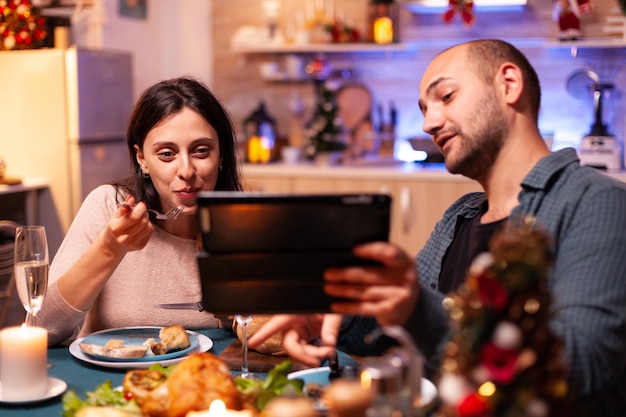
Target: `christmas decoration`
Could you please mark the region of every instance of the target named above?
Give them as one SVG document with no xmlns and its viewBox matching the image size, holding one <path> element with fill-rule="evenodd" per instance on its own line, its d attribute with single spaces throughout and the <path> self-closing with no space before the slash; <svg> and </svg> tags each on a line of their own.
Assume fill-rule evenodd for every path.
<svg viewBox="0 0 626 417">
<path fill-rule="evenodd" d="M 474 7 L 473 0 L 449 0 L 449 5 L 447 11 L 443 14 L 442 18 L 446 24 L 450 24 L 453 20 L 456 14 L 459 13 L 465 27 L 469 28 L 475 23 L 475 19 L 473 7 Z"/>
<path fill-rule="evenodd" d="M 307 21 L 306 25 L 312 43 L 335 43 L 358 42 L 361 40 L 361 34 L 355 27 L 349 24 L 343 19 L 335 17 L 333 9 L 317 8 L 316 9 L 312 18 Z M 332 4 L 328 2 L 328 6 Z"/>
<path fill-rule="evenodd" d="M 344 151 L 348 145 L 340 139 L 342 131 L 342 126 L 341 121 L 338 116 L 338 108 L 335 98 L 335 92 L 327 87 L 323 81 L 318 81 L 318 101 L 308 130 L 309 144 L 306 149 L 307 156 L 312 157 L 322 152 Z"/>
<path fill-rule="evenodd" d="M 553 10 L 553 18 L 558 24 L 559 32 L 557 37 L 561 40 L 576 40 L 582 36 L 580 18 L 585 15 L 590 14 L 594 8 L 593 3 L 589 0 L 558 0 L 555 4 Z"/>
<path fill-rule="evenodd" d="M 346 23 L 336 19 L 326 25 L 325 29 L 330 35 L 330 40 L 334 43 L 359 42 L 361 37 L 359 31 L 355 28 L 346 24 Z"/>
<path fill-rule="evenodd" d="M 45 23 L 45 18 L 41 17 L 37 8 L 32 6 L 29 0 L 0 0 L 0 50 L 14 50 L 35 49 L 43 46 L 43 41 L 47 35 Z"/>
<path fill-rule="evenodd" d="M 444 417 L 485 417 L 516 416 L 539 417 L 569 416 L 567 398 L 566 369 L 561 359 L 563 344 L 548 328 L 549 308 L 550 301 L 547 286 L 547 272 L 551 263 L 548 235 L 533 227 L 533 222 L 531 218 L 523 224 L 516 226 L 509 225 L 495 234 L 490 243 L 490 252 L 479 255 L 471 267 L 466 281 L 459 289 L 444 300 L 444 306 L 450 311 L 452 334 L 445 347 L 438 392 L 444 404 L 437 416 Z"/>
</svg>

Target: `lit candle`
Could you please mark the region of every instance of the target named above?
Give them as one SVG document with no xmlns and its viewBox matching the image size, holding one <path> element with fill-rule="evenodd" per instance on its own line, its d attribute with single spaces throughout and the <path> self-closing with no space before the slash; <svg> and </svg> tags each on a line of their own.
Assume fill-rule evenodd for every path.
<svg viewBox="0 0 626 417">
<path fill-rule="evenodd" d="M 227 409 L 225 403 L 219 399 L 215 399 L 211 404 L 208 410 L 198 411 L 191 411 L 186 414 L 186 417 L 253 417 L 253 413 L 249 410 L 242 410 L 240 411 Z"/>
<path fill-rule="evenodd" d="M 28 326 L 24 324 L 20 326 L 11 327 L 0 330 L 0 375 L 2 399 L 6 401 L 22 401 L 38 399 L 46 395 L 47 389 L 47 332 L 45 328 Z"/>
<path fill-rule="evenodd" d="M 374 39 L 375 43 L 384 44 L 393 42 L 393 20 L 389 17 L 380 17 L 375 19 L 374 24 Z"/>
</svg>

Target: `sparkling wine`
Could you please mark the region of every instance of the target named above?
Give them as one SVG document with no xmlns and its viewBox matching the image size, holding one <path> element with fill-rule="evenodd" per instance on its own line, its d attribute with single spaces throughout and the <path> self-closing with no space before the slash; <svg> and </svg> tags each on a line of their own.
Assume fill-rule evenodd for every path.
<svg viewBox="0 0 626 417">
<path fill-rule="evenodd" d="M 19 297 L 25 309 L 31 314 L 36 315 L 40 310 L 47 290 L 48 274 L 49 266 L 47 262 L 21 262 L 15 264 L 15 272 L 16 286 Z"/>
</svg>

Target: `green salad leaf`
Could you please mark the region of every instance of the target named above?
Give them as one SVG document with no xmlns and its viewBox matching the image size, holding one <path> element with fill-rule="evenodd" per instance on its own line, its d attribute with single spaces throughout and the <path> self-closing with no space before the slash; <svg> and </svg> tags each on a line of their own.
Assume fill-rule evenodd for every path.
<svg viewBox="0 0 626 417">
<path fill-rule="evenodd" d="M 113 389 L 111 382 L 112 381 L 108 380 L 97 386 L 94 391 L 88 392 L 84 401 L 77 395 L 75 391 L 71 390 L 65 393 L 62 400 L 63 412 L 63 417 L 73 417 L 83 408 L 89 406 L 113 406 L 122 409 L 131 413 L 135 413 L 140 415 L 141 412 L 139 407 L 133 399 L 128 400 L 124 397 L 124 393 L 120 390 Z"/>
<path fill-rule="evenodd" d="M 286 360 L 276 366 L 268 372 L 267 377 L 263 380 L 252 378 L 235 377 L 235 382 L 239 391 L 252 400 L 259 411 L 263 410 L 268 402 L 275 397 L 283 395 L 295 396 L 299 396 L 303 395 L 304 380 L 296 379 L 289 380 L 287 377 L 291 367 L 291 362 Z"/>
<path fill-rule="evenodd" d="M 110 379 L 97 386 L 93 391 L 87 392 L 84 400 L 79 397 L 75 391 L 70 390 L 65 393 L 62 399 L 63 411 L 63 417 L 75 417 L 78 412 L 83 408 L 89 406 L 111 406 L 119 408 L 125 411 L 139 415 L 141 414 L 140 408 L 134 399 L 126 399 L 122 390 L 117 390 L 113 388 Z M 148 369 L 160 372 L 167 376 L 171 373 L 175 365 L 164 367 L 159 363 L 155 363 Z"/>
</svg>

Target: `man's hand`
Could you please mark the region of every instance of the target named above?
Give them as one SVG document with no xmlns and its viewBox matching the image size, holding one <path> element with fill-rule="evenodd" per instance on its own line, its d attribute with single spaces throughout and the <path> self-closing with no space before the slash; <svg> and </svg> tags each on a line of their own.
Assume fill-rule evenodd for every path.
<svg viewBox="0 0 626 417">
<path fill-rule="evenodd" d="M 279 331 L 283 331 L 283 344 L 285 349 L 292 358 L 310 366 L 319 366 L 321 362 L 335 353 L 335 348 L 341 322 L 341 315 L 325 315 L 318 314 L 314 315 L 276 315 L 261 327 L 249 340 L 249 347 L 255 347 L 271 336 Z M 322 346 L 311 344 L 312 339 L 321 338 Z"/>
<path fill-rule="evenodd" d="M 375 242 L 357 246 L 354 250 L 355 255 L 380 262 L 383 266 L 357 266 L 338 268 L 331 268 L 326 271 L 324 276 L 326 281 L 325 292 L 330 296 L 349 300 L 333 303 L 331 308 L 334 313 L 365 316 L 374 316 L 381 325 L 402 325 L 407 321 L 415 306 L 419 295 L 419 289 L 416 265 L 414 259 L 396 245 L 384 242 Z"/>
</svg>

